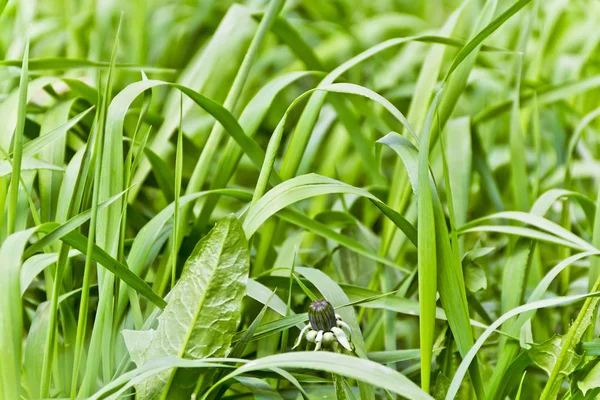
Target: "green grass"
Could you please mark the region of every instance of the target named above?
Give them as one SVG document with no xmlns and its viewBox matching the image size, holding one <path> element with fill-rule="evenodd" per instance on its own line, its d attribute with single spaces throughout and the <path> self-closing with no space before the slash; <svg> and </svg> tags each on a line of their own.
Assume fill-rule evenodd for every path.
<svg viewBox="0 0 600 400">
<path fill-rule="evenodd" d="M 600 296 L 600 165 L 596 158 L 600 148 L 600 33 L 600 6 L 593 0 L 420 1 L 206 0 L 137 0 L 128 2 L 0 0 L 0 351 L 0 400 L 25 399 L 339 399 L 583 399 L 600 397 L 598 300 Z M 329 345 L 317 352 L 305 336 L 293 350 L 313 299 L 327 299 L 341 319 L 324 338 L 350 337 L 352 351 Z"/>
</svg>

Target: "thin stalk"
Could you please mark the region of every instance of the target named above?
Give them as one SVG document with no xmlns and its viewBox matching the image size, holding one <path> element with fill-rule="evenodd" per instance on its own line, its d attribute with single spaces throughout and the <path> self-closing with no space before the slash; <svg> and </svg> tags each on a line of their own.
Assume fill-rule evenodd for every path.
<svg viewBox="0 0 600 400">
<path fill-rule="evenodd" d="M 346 394 L 345 388 L 344 381 L 343 377 L 337 374 L 332 374 L 332 378 L 335 390 L 336 398 L 338 400 L 347 400 L 348 398 Z"/>
<path fill-rule="evenodd" d="M 95 156 L 93 189 L 92 187 L 91 211 L 86 254 L 92 254 L 95 242 L 96 233 L 102 169 L 104 153 L 104 141 L 106 116 L 111 94 L 111 88 L 122 20 L 122 15 L 117 30 L 110 61 L 110 65 L 97 119 L 94 149 Z M 89 292 L 92 269 L 92 257 L 88 256 L 85 261 L 82 288 L 82 294 L 79 312 L 77 331 L 74 370 L 74 375 L 79 370 L 87 326 L 87 317 L 89 305 Z M 79 392 L 84 396 L 88 394 L 95 383 L 91 377 L 98 372 L 85 370 L 84 380 Z M 96 317 L 95 324 L 101 319 L 106 323 L 103 307 L 106 302 L 101 300 Z M 77 391 L 77 379 L 72 380 L 71 400 L 75 398 Z M 99 286 L 101 288 L 100 299 L 105 298 L 101 296 L 109 286 L 106 282 Z M 110 330 L 104 334 L 106 340 L 110 339 Z M 94 335 L 92 335 L 91 348 L 94 342 Z M 104 371 L 105 376 L 107 371 Z"/>
<path fill-rule="evenodd" d="M 181 187 L 182 176 L 183 144 L 182 121 L 183 117 L 183 94 L 180 94 L 180 114 L 179 127 L 177 141 L 176 158 L 174 192 L 174 217 L 172 241 L 172 249 L 171 290 L 175 285 L 176 280 L 177 258 L 177 251 L 178 253 L 177 245 L 179 242 L 180 217 L 179 202 Z"/>
<path fill-rule="evenodd" d="M 78 317 L 78 321 L 76 339 L 73 376 L 70 396 L 72 400 L 76 397 L 78 381 L 78 375 L 80 366 L 87 327 L 87 317 L 89 305 L 89 296 L 90 280 L 92 272 L 92 257 L 88 256 L 85 260 L 82 287 L 82 292 Z M 86 250 L 86 254 L 92 254 L 95 241 L 96 224 L 98 212 L 100 179 L 102 160 L 103 127 L 100 121 L 98 122 L 95 134 L 94 148 L 96 153 L 94 165 L 94 177 L 90 221 L 88 235 L 88 240 Z"/>
<path fill-rule="evenodd" d="M 19 181 L 21 176 L 21 169 L 23 153 L 24 132 L 25 126 L 28 83 L 29 37 L 26 40 L 21 71 L 18 104 L 18 116 L 17 123 L 13 138 L 13 150 L 12 171 L 10 180 L 8 200 L 7 222 L 8 222 L 7 236 L 14 233 L 17 217 Z"/>
</svg>

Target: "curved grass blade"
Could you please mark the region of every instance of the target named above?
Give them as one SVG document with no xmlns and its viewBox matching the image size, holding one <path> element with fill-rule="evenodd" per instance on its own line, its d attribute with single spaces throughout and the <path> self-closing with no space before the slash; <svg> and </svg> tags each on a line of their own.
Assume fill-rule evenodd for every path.
<svg viewBox="0 0 600 400">
<path fill-rule="evenodd" d="M 298 201 L 315 196 L 320 195 L 334 193 L 351 193 L 368 198 L 389 217 L 391 218 L 413 243 L 416 243 L 416 233 L 414 227 L 401 216 L 389 208 L 375 196 L 364 189 L 360 189 L 343 183 L 339 181 L 328 178 L 315 174 L 307 174 L 286 181 L 278 185 L 257 201 L 255 205 L 248 210 L 243 226 L 248 237 L 252 236 L 261 225 L 269 218 L 280 210 Z"/>
<path fill-rule="evenodd" d="M 456 372 L 446 396 L 446 400 L 453 400 L 457 394 L 460 387 L 461 383 L 465 376 L 470 363 L 471 363 L 486 340 L 492 334 L 494 329 L 496 329 L 505 322 L 511 318 L 520 314 L 534 310 L 566 304 L 578 301 L 589 297 L 600 296 L 600 292 L 596 292 L 587 294 L 568 296 L 536 301 L 513 309 L 504 314 L 485 330 L 474 345 L 464 357 Z"/>
<path fill-rule="evenodd" d="M 262 358 L 248 363 L 227 375 L 222 381 L 238 376 L 245 373 L 263 369 L 280 368 L 306 368 L 330 372 L 377 386 L 410 399 L 419 400 L 432 400 L 431 396 L 421 390 L 411 381 L 403 375 L 396 371 L 377 363 L 345 355 L 328 352 L 294 352 L 274 355 Z M 209 391 L 204 397 L 211 393 Z"/>
</svg>

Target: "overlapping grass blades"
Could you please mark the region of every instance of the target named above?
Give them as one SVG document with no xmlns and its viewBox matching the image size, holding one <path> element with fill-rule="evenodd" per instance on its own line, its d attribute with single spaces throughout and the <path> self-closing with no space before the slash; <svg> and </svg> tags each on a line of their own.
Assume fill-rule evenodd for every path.
<svg viewBox="0 0 600 400">
<path fill-rule="evenodd" d="M 598 59 L 600 7 L 592 1 L 568 2 L 561 0 L 375 2 L 249 1 L 108 2 L 47 0 L 0 2 L 0 274 L 0 398 L 17 398 L 227 398 L 453 398 L 468 399 L 581 398 L 599 395 L 597 321 L 600 230 L 598 175 Z M 325 297 L 349 327 L 355 352 L 291 351 L 297 334 L 305 327 L 310 301 Z"/>
</svg>

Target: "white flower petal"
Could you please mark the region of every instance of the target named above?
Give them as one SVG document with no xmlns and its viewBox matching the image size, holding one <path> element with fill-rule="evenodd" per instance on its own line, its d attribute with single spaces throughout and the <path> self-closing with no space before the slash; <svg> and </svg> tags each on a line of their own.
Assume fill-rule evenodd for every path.
<svg viewBox="0 0 600 400">
<path fill-rule="evenodd" d="M 318 331 L 315 341 L 316 345 L 314 351 L 317 351 L 321 349 L 323 336 L 323 331 Z"/>
<path fill-rule="evenodd" d="M 335 327 L 331 329 L 331 332 L 336 336 L 337 340 L 343 347 L 349 351 L 352 351 L 352 347 L 346 336 L 345 332 L 342 329 Z"/>
<path fill-rule="evenodd" d="M 350 339 L 351 337 L 351 329 L 349 325 L 348 325 L 344 322 L 340 320 L 340 321 L 337 322 L 338 327 L 342 329 L 346 334 Z"/>
<path fill-rule="evenodd" d="M 297 339 L 295 344 L 292 349 L 294 349 L 298 347 L 301 343 L 302 339 L 304 336 L 306 332 L 310 327 L 310 325 L 306 325 L 301 331 Z"/>
</svg>

